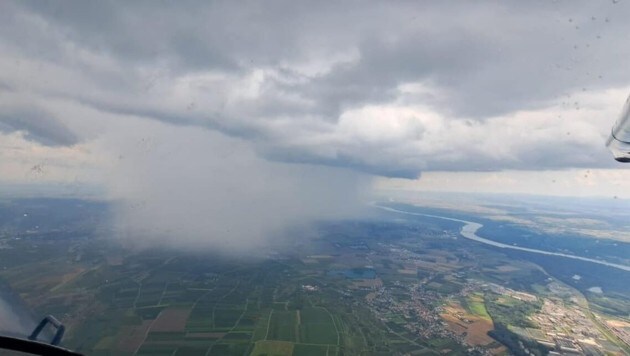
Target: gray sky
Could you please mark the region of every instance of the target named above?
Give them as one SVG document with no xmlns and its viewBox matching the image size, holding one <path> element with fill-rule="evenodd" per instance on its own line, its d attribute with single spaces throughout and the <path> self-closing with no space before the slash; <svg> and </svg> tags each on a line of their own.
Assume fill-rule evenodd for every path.
<svg viewBox="0 0 630 356">
<path fill-rule="evenodd" d="M 177 1 L 124 1 L 78 2 L 4 1 L 0 3 L 0 177 L 4 182 L 82 182 L 104 185 L 112 198 L 132 197 L 138 201 L 167 192 L 165 202 L 196 192 L 206 196 L 233 197 L 245 204 L 249 194 L 268 200 L 286 186 L 293 187 L 284 206 L 288 212 L 315 196 L 335 196 L 319 202 L 323 207 L 362 188 L 375 176 L 379 186 L 435 190 L 493 191 L 492 179 L 501 178 L 496 190 L 548 194 L 609 195 L 630 178 L 628 167 L 614 162 L 603 144 L 630 90 L 630 21 L 630 1 L 564 1 L 315 2 L 309 1 Z M 585 171 L 597 172 L 589 182 L 578 179 Z M 554 181 L 555 174 L 563 187 L 540 182 Z M 188 177 L 215 177 L 207 181 Z M 311 189 L 305 197 L 296 192 Z"/>
<path fill-rule="evenodd" d="M 420 171 L 499 170 L 503 169 L 616 168 L 601 145 L 630 88 L 628 67 L 630 26 L 625 15 L 630 13 L 629 1 L 597 1 L 384 2 L 347 2 L 318 4 L 297 1 L 245 2 L 44 2 L 30 1 L 0 4 L 1 94 L 0 128 L 5 136 L 20 132 L 20 138 L 50 147 L 76 147 L 97 140 L 103 128 L 94 128 L 89 114 L 82 115 L 78 112 L 94 111 L 111 116 L 137 116 L 174 125 L 188 125 L 217 131 L 246 140 L 260 156 L 269 160 L 341 166 L 372 174 L 396 177 L 416 177 Z"/>
</svg>

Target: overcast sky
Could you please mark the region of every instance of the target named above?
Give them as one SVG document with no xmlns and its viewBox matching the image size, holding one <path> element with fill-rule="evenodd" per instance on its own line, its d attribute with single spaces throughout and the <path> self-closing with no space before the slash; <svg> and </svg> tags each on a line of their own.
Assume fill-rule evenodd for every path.
<svg viewBox="0 0 630 356">
<path fill-rule="evenodd" d="M 193 192 L 199 184 L 183 177 L 213 175 L 198 167 L 209 164 L 231 172 L 213 183 L 219 190 L 235 176 L 243 186 L 262 181 L 259 176 L 309 177 L 307 186 L 335 185 L 337 174 L 348 187 L 364 186 L 366 177 L 399 186 L 398 179 L 420 179 L 403 183 L 406 187 L 443 190 L 493 190 L 487 179 L 506 178 L 497 182 L 503 192 L 508 184 L 531 193 L 577 192 L 605 195 L 614 193 L 613 184 L 630 180 L 629 168 L 613 161 L 603 144 L 630 90 L 630 21 L 630 1 L 436 1 L 432 2 L 352 1 L 335 2 L 305 1 L 143 1 L 53 1 L 0 1 L 0 180 L 7 182 L 73 182 L 103 185 L 114 198 L 140 190 L 145 183 L 129 183 L 162 175 L 155 189 L 161 191 L 188 184 Z M 564 183 L 561 188 L 539 182 L 551 182 L 555 173 Z M 597 180 L 580 180 L 585 171 L 596 173 Z M 296 191 L 305 186 L 295 182 Z"/>
</svg>

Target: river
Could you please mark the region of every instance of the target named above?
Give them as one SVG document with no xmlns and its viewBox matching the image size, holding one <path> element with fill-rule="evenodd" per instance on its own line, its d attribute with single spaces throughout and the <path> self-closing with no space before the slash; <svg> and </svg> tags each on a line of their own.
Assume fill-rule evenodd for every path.
<svg viewBox="0 0 630 356">
<path fill-rule="evenodd" d="M 475 241 L 496 247 L 516 250 L 540 254 L 564 257 L 603 265 L 630 272 L 630 266 L 623 265 L 584 257 L 561 253 L 541 250 L 523 247 L 505 244 L 484 238 L 477 235 L 476 233 L 483 225 L 479 223 L 443 216 L 419 213 L 411 212 L 374 204 L 374 206 L 380 209 L 396 213 L 418 216 L 428 217 L 460 222 L 464 224 L 460 231 L 461 235 L 466 238 Z"/>
</svg>

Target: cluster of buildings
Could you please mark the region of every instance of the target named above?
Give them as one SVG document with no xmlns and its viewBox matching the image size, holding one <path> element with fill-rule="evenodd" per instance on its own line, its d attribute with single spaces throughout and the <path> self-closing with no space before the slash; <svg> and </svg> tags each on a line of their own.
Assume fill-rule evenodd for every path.
<svg viewBox="0 0 630 356">
<path fill-rule="evenodd" d="M 624 355 L 623 350 L 608 340 L 595 323 L 579 308 L 573 305 L 567 306 L 562 299 L 546 298 L 540 311 L 529 318 L 539 328 L 515 328 L 514 331 L 528 338 L 535 340 L 551 349 L 550 355 L 602 355 L 615 354 Z"/>
<path fill-rule="evenodd" d="M 417 284 L 405 286 L 401 285 L 395 287 L 398 289 L 404 288 L 405 292 L 409 293 L 409 299 L 405 298 L 395 298 L 389 289 L 382 287 L 366 296 L 366 300 L 369 307 L 378 318 L 387 325 L 396 316 L 403 318 L 406 321 L 399 326 L 407 330 L 410 334 L 417 335 L 423 338 L 442 337 L 451 337 L 450 333 L 444 328 L 439 314 L 441 311 L 440 307 L 435 308 L 431 305 L 439 304 L 441 298 L 436 292 L 424 290 Z"/>
<path fill-rule="evenodd" d="M 630 322 L 628 322 L 617 320 L 606 320 L 604 324 L 607 329 L 615 335 L 630 349 Z"/>
<path fill-rule="evenodd" d="M 569 289 L 550 280 L 548 287 L 553 296 L 539 296 L 492 283 L 467 278 L 466 283 L 450 297 L 464 297 L 471 293 L 485 291 L 508 297 L 524 302 L 533 303 L 543 301 L 542 309 L 529 317 L 534 327 L 523 328 L 510 326 L 512 331 L 527 339 L 535 341 L 548 347 L 551 355 L 625 355 L 624 350 L 605 335 L 602 328 L 615 335 L 624 342 L 630 345 L 630 324 L 609 323 L 605 320 L 594 321 L 590 312 L 579 305 L 577 296 Z M 425 339 L 438 338 L 449 338 L 470 347 L 468 350 L 480 355 L 491 354 L 492 350 L 479 346 L 467 345 L 465 337 L 449 330 L 442 317 L 445 295 L 439 293 L 433 288 L 426 288 L 429 283 L 439 272 L 428 269 L 429 273 L 419 278 L 417 283 L 394 283 L 387 286 L 381 284 L 365 286 L 361 289 L 369 291 L 366 297 L 367 304 L 377 318 L 383 322 L 394 333 L 412 335 Z M 404 263 L 406 269 L 398 271 L 403 274 L 410 274 L 427 263 L 424 256 L 398 245 L 379 243 L 392 260 Z M 437 269 L 447 270 L 448 264 L 440 260 L 442 256 L 434 256 L 436 260 L 429 262 Z M 461 280 L 466 278 L 466 274 L 452 269 L 449 273 L 455 278 Z M 461 322 L 466 323 L 466 318 L 462 317 Z"/>
<path fill-rule="evenodd" d="M 315 292 L 319 290 L 319 287 L 314 285 L 304 284 L 306 285 L 302 285 L 302 290 L 308 292 Z"/>
<path fill-rule="evenodd" d="M 481 287 L 487 288 L 493 292 L 501 295 L 508 296 L 515 299 L 526 302 L 535 302 L 539 299 L 534 295 L 520 291 L 513 290 L 493 283 L 484 283 Z"/>
<path fill-rule="evenodd" d="M 445 297 L 432 290 L 424 288 L 422 284 L 406 285 L 402 283 L 394 283 L 395 292 L 386 288 L 379 288 L 366 296 L 367 304 L 375 315 L 386 325 L 391 327 L 393 320 L 402 318 L 406 321 L 397 325 L 410 334 L 424 339 L 441 338 L 449 338 L 465 346 L 469 352 L 479 355 L 491 355 L 492 351 L 480 346 L 470 345 L 465 341 L 465 336 L 457 334 L 449 330 L 441 315 L 444 311 L 442 305 Z M 408 294 L 408 298 L 397 298 L 393 294 L 401 294 L 401 289 Z M 471 292 L 474 288 L 466 288 L 457 294 L 465 294 Z"/>
</svg>

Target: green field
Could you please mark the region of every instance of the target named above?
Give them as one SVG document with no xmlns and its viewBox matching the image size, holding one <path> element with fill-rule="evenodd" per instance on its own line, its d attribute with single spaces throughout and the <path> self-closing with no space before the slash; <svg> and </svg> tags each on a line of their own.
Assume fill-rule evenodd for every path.
<svg viewBox="0 0 630 356">
<path fill-rule="evenodd" d="M 269 324 L 269 328 L 266 339 L 269 340 L 277 340 L 295 342 L 296 340 L 296 311 L 280 311 L 272 310 L 271 319 Z"/>
<path fill-rule="evenodd" d="M 445 232 L 454 236 L 462 226 L 448 221 L 418 223 L 345 221 L 315 226 L 318 238 L 291 242 L 290 248 L 279 247 L 267 256 L 233 256 L 229 258 L 206 251 L 196 253 L 157 248 L 126 249 L 115 241 L 84 234 L 55 235 L 55 242 L 29 234 L 7 242 L 11 248 L 0 250 L 0 260 L 4 263 L 0 278 L 39 315 L 53 314 L 63 316 L 67 331 L 63 345 L 86 354 L 103 355 L 207 355 L 384 355 L 433 353 L 454 354 L 465 352 L 466 347 L 453 338 L 419 335 L 430 326 L 440 328 L 439 314 L 424 320 L 416 310 L 436 311 L 450 300 L 457 301 L 471 314 L 510 326 L 530 327 L 529 315 L 539 310 L 541 302 L 531 303 L 479 289 L 464 297 L 458 293 L 465 287 L 469 289 L 471 280 L 526 290 L 546 291 L 547 277 L 537 267 L 524 261 L 512 261 L 504 255 L 465 241 L 444 238 Z M 363 280 L 330 271 L 362 271 L 367 265 L 376 275 L 375 279 Z M 618 310 L 628 305 L 625 300 L 608 295 L 591 296 Z"/>
<path fill-rule="evenodd" d="M 267 310 L 262 312 L 258 320 L 257 320 L 252 339 L 254 341 L 265 340 L 267 334 L 271 310 Z"/>
<path fill-rule="evenodd" d="M 289 356 L 293 355 L 294 348 L 294 344 L 289 342 L 277 341 L 257 341 L 251 355 L 252 356 Z"/>
<path fill-rule="evenodd" d="M 205 356 L 208 351 L 208 347 L 199 347 L 199 348 L 187 346 L 183 346 L 178 348 L 176 354 L 175 352 L 175 356 Z"/>
<path fill-rule="evenodd" d="M 213 345 L 208 355 L 217 356 L 240 356 L 245 354 L 249 348 L 248 344 L 221 343 L 220 343 Z"/>
<path fill-rule="evenodd" d="M 140 356 L 149 355 L 155 355 L 159 356 L 163 355 L 167 356 L 168 355 L 173 355 L 176 351 L 178 347 L 177 346 L 161 345 L 144 345 L 137 351 L 136 355 Z"/>
<path fill-rule="evenodd" d="M 467 306 L 470 312 L 475 315 L 483 318 L 488 320 L 492 320 L 486 309 L 483 298 L 484 297 L 480 295 L 476 294 L 469 297 L 467 301 Z"/>
<path fill-rule="evenodd" d="M 213 326 L 213 312 L 214 306 L 210 305 L 198 305 L 192 310 L 191 315 L 187 321 L 186 330 L 190 332 L 203 332 L 212 330 Z"/>
<path fill-rule="evenodd" d="M 324 308 L 305 308 L 300 311 L 300 321 L 299 328 L 300 332 L 299 336 L 301 342 L 308 344 L 319 344 L 338 345 L 338 334 L 334 323 L 328 311 Z"/>
<path fill-rule="evenodd" d="M 317 356 L 336 355 L 337 353 L 336 348 L 322 345 L 313 345 L 295 344 L 293 355 L 298 356 Z"/>
<path fill-rule="evenodd" d="M 244 312 L 244 306 L 222 305 L 216 305 L 213 312 L 214 318 L 214 324 L 215 330 L 226 329 L 228 330 L 235 326 L 237 322 L 241 316 Z"/>
</svg>

